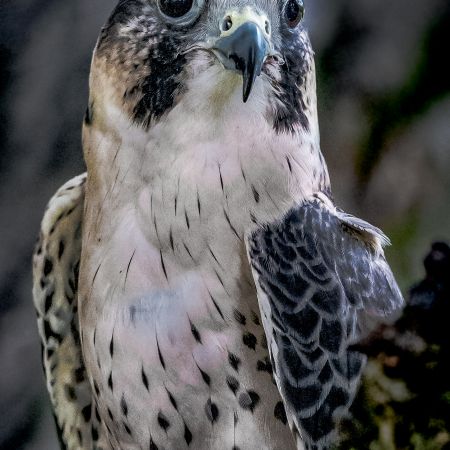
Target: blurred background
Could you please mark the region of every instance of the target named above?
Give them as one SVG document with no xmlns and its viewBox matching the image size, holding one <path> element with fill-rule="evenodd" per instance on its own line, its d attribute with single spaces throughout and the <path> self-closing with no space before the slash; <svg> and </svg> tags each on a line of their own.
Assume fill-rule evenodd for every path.
<svg viewBox="0 0 450 450">
<path fill-rule="evenodd" d="M 305 0 L 308 22 L 317 62 L 319 109 L 323 151 L 327 159 L 338 204 L 348 211 L 364 218 L 383 228 L 392 239 L 393 246 L 386 252 L 407 298 L 410 286 L 424 279 L 423 257 L 428 254 L 432 241 L 450 241 L 450 67 L 448 60 L 450 41 L 450 2 L 446 0 L 396 0 L 387 3 L 376 0 Z M 80 142 L 81 121 L 86 107 L 89 63 L 98 31 L 116 2 L 110 0 L 0 0 L 0 385 L 0 449 L 57 450 L 57 444 L 41 369 L 39 345 L 31 296 L 31 255 L 46 202 L 63 182 L 84 170 Z M 440 440 L 414 445 L 409 438 L 399 447 L 394 437 L 382 444 L 377 433 L 377 419 L 371 415 L 373 433 L 363 445 L 348 443 L 347 448 L 448 448 L 449 434 L 437 427 Z M 441 262 L 444 252 L 431 254 Z M 450 273 L 444 272 L 443 281 L 449 283 Z M 374 362 L 380 355 L 373 354 Z"/>
</svg>

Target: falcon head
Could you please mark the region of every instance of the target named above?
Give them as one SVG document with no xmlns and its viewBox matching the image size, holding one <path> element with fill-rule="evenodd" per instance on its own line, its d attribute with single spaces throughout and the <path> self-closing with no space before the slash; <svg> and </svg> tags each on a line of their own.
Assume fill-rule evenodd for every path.
<svg viewBox="0 0 450 450">
<path fill-rule="evenodd" d="M 208 109 L 208 113 L 217 116 L 219 111 L 241 108 L 244 113 L 251 114 L 256 112 L 272 125 L 276 133 L 295 133 L 300 130 L 308 131 L 316 115 L 315 80 L 313 54 L 303 21 L 304 6 L 301 0 L 121 0 L 101 33 L 95 54 L 91 74 L 91 104 L 100 105 L 111 103 L 125 112 L 133 123 L 147 129 L 169 114 L 180 102 L 191 102 L 193 115 L 197 109 Z"/>
</svg>

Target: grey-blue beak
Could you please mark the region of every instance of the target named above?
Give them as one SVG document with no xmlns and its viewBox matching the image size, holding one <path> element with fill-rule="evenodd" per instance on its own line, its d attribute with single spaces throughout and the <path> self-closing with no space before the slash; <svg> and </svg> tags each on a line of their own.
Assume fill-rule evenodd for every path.
<svg viewBox="0 0 450 450">
<path fill-rule="evenodd" d="M 213 49 L 220 54 L 221 60 L 224 65 L 227 69 L 236 70 L 242 73 L 243 77 L 243 101 L 247 102 L 252 90 L 256 78 L 261 74 L 263 64 L 268 54 L 269 45 L 261 29 L 256 23 L 250 21 L 241 25 L 230 35 L 219 38 Z"/>
</svg>

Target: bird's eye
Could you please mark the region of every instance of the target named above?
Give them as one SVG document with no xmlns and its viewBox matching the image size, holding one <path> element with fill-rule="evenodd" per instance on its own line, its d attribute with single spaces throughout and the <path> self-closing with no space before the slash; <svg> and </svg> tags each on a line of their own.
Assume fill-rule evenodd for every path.
<svg viewBox="0 0 450 450">
<path fill-rule="evenodd" d="M 162 13 L 167 16 L 173 18 L 180 18 L 184 16 L 189 13 L 193 6 L 194 0 L 159 0 L 159 7 Z"/>
<path fill-rule="evenodd" d="M 205 2 L 205 0 L 157 0 L 157 4 L 160 12 L 166 22 L 171 25 L 177 27 L 187 27 L 192 25 L 201 15 Z"/>
<path fill-rule="evenodd" d="M 289 27 L 293 28 L 297 26 L 302 19 L 303 19 L 305 10 L 304 5 L 302 0 L 288 0 L 286 4 L 284 12 L 285 12 L 285 16 Z"/>
</svg>

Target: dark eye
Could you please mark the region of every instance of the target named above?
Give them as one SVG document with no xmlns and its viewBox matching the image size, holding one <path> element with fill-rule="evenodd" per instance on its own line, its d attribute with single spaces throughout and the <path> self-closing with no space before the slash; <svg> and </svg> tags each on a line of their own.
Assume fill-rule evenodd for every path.
<svg viewBox="0 0 450 450">
<path fill-rule="evenodd" d="M 297 26 L 304 16 L 304 6 L 302 0 L 288 0 L 285 7 L 285 14 L 289 27 L 293 28 Z"/>
<path fill-rule="evenodd" d="M 169 17 L 174 18 L 179 18 L 184 16 L 189 13 L 193 6 L 194 0 L 159 0 L 159 7 L 162 13 Z"/>
</svg>

